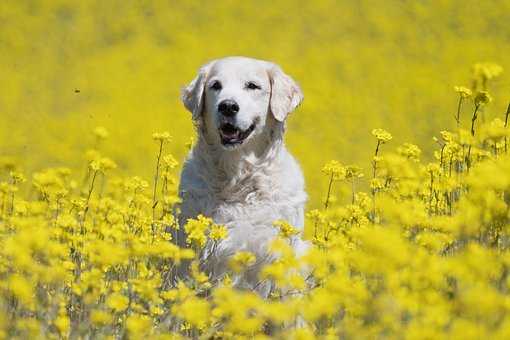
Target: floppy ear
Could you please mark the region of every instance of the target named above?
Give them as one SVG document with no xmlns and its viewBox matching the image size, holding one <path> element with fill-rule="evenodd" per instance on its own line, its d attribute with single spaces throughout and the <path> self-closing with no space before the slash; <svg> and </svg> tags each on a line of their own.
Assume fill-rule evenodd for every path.
<svg viewBox="0 0 510 340">
<path fill-rule="evenodd" d="M 299 85 L 290 77 L 283 72 L 279 66 L 271 64 L 269 71 L 269 76 L 271 84 L 271 89 L 270 108 L 273 115 L 278 121 L 283 122 L 289 113 L 293 111 L 302 101 L 304 97 Z"/>
<path fill-rule="evenodd" d="M 192 113 L 192 119 L 197 120 L 200 116 L 203 110 L 204 102 L 203 104 L 204 98 L 205 82 L 210 69 L 213 62 L 209 62 L 211 63 L 206 64 L 200 68 L 198 74 L 186 87 L 182 89 L 181 95 L 181 99 L 186 109 Z"/>
</svg>

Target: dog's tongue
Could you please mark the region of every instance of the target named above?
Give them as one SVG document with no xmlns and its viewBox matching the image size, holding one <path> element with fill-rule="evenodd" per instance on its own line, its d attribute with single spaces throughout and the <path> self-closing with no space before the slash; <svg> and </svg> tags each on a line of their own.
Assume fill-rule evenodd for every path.
<svg viewBox="0 0 510 340">
<path fill-rule="evenodd" d="M 222 128 L 222 133 L 224 137 L 231 139 L 235 139 L 239 137 L 239 130 L 234 127 L 230 125 L 227 125 Z"/>
</svg>

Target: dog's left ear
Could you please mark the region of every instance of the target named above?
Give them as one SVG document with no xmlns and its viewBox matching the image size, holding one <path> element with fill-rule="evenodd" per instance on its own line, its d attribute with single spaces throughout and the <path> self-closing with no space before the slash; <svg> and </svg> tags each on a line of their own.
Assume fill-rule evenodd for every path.
<svg viewBox="0 0 510 340">
<path fill-rule="evenodd" d="M 291 112 L 301 103 L 304 98 L 303 94 L 298 84 L 289 76 L 284 73 L 278 65 L 270 64 L 268 72 L 271 85 L 271 89 L 270 108 L 273 115 L 278 121 L 282 122 L 286 119 L 287 115 Z"/>
<path fill-rule="evenodd" d="M 181 99 L 186 109 L 192 113 L 192 120 L 198 120 L 202 113 L 204 105 L 204 100 L 205 82 L 208 74 L 213 62 L 209 62 L 200 68 L 198 74 L 187 86 L 182 89 L 181 95 Z"/>
</svg>

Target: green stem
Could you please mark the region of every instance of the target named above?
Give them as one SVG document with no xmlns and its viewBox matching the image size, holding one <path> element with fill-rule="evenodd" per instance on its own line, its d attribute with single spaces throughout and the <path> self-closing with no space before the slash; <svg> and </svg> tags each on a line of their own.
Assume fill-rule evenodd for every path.
<svg viewBox="0 0 510 340">
<path fill-rule="evenodd" d="M 508 121 L 510 114 L 510 102 L 509 104 L 506 112 L 505 119 L 505 123 L 504 125 L 506 129 L 508 126 Z M 505 137 L 505 153 L 507 153 L 508 149 L 508 139 L 509 138 Z"/>
<path fill-rule="evenodd" d="M 89 202 L 94 188 L 94 184 L 98 173 L 98 170 L 95 170 L 93 174 L 92 181 L 90 186 L 88 192 L 85 209 L 83 219 L 83 223 L 85 222 L 86 218 L 89 208 Z M 83 229 L 82 232 L 83 234 Z"/>
<path fill-rule="evenodd" d="M 475 130 L 474 128 L 476 120 L 478 116 L 478 111 L 480 107 L 480 104 L 479 104 L 475 106 L 475 109 L 473 113 L 471 125 L 471 135 L 474 136 L 475 134 Z"/>
<path fill-rule="evenodd" d="M 152 204 L 153 216 L 153 221 L 155 218 L 155 211 L 157 203 L 156 199 L 157 187 L 159 176 L 160 162 L 163 146 L 163 140 L 161 140 L 160 143 L 159 152 L 157 157 L 157 161 L 155 175 L 154 179 L 153 196 Z"/>
<path fill-rule="evenodd" d="M 430 174 L 431 178 L 430 179 L 430 186 L 429 203 L 429 217 L 432 213 L 432 207 L 433 191 L 434 177 L 432 171 Z"/>
<path fill-rule="evenodd" d="M 330 196 L 333 182 L 333 178 L 334 174 L 332 172 L 330 179 L 328 187 L 327 195 L 325 203 L 325 210 L 327 210 L 328 209 Z"/>
<path fill-rule="evenodd" d="M 463 98 L 462 96 L 459 96 L 459 98 L 457 110 L 457 114 L 455 118 L 457 123 L 457 128 L 461 127 L 460 126 L 460 115 L 461 109 Z"/>
<path fill-rule="evenodd" d="M 377 172 L 377 163 L 375 159 L 378 155 L 379 149 L 382 141 L 378 140 L 376 148 L 374 155 L 374 159 L 372 163 L 373 167 L 373 179 L 375 180 Z M 372 189 L 373 209 L 372 213 L 373 221 L 375 221 L 376 205 L 376 190 L 374 189 Z"/>
<path fill-rule="evenodd" d="M 355 182 L 353 177 L 352 182 L 352 204 L 356 203 L 355 202 Z"/>
<path fill-rule="evenodd" d="M 475 107 L 471 121 L 471 135 L 474 136 L 475 134 L 475 123 L 478 116 L 478 112 L 480 107 L 480 104 L 477 104 Z M 467 159 L 466 157 L 466 161 L 468 172 L 470 169 L 471 165 L 471 161 L 470 156 L 471 158 L 471 153 L 472 145 L 469 145 Z"/>
<path fill-rule="evenodd" d="M 11 193 L 10 211 L 10 213 L 11 217 L 12 216 L 14 212 L 14 198 L 15 196 L 14 189 Z M 13 180 L 12 183 L 13 186 L 17 183 Z"/>
</svg>

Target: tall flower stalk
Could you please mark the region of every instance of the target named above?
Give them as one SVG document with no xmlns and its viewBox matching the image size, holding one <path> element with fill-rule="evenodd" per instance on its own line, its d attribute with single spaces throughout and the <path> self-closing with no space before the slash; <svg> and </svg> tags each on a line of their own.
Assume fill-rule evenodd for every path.
<svg viewBox="0 0 510 340">
<path fill-rule="evenodd" d="M 372 129 L 372 135 L 377 138 L 377 142 L 372 162 L 372 177 L 371 188 L 373 208 L 372 211 L 372 220 L 375 221 L 376 211 L 376 194 L 383 186 L 377 176 L 377 172 L 378 166 L 382 159 L 379 155 L 380 147 L 384 144 L 388 142 L 393 138 L 390 133 L 382 129 Z"/>
<path fill-rule="evenodd" d="M 510 114 L 510 104 L 509 102 L 505 116 L 505 121 L 504 126 L 507 130 L 508 128 L 508 122 Z M 506 135 L 504 139 L 504 143 L 505 153 L 509 152 L 508 151 L 508 138 Z"/>
<path fill-rule="evenodd" d="M 157 156 L 155 171 L 154 178 L 153 188 L 152 203 L 152 216 L 153 224 L 152 222 L 153 234 L 155 231 L 156 209 L 158 203 L 157 196 L 157 192 L 158 182 L 160 175 L 161 158 L 162 156 L 164 143 L 170 141 L 172 136 L 167 132 L 160 133 L 154 133 L 152 136 L 155 141 L 159 142 L 159 148 Z"/>
<path fill-rule="evenodd" d="M 459 95 L 458 105 L 457 106 L 457 112 L 455 118 L 457 124 L 457 128 L 460 128 L 461 112 L 462 104 L 464 100 L 472 96 L 472 91 L 469 89 L 463 86 L 455 86 L 454 89 Z"/>
<path fill-rule="evenodd" d="M 481 108 L 487 104 L 492 101 L 492 98 L 487 91 L 479 91 L 474 99 L 474 104 L 475 106 L 471 120 L 471 127 L 470 131 L 473 138 L 475 135 L 475 124 L 477 120 L 480 108 Z M 472 143 L 469 144 L 466 160 L 468 171 L 469 171 L 472 162 L 471 157 Z"/>
</svg>

